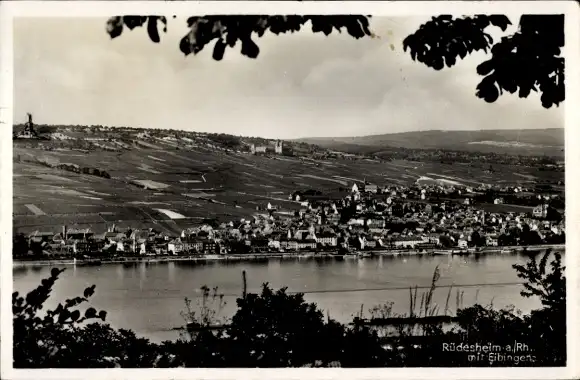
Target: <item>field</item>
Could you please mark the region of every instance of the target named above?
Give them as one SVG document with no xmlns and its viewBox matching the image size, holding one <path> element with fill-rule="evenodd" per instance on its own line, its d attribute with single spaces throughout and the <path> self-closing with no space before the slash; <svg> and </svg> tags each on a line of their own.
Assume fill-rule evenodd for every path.
<svg viewBox="0 0 580 380">
<path fill-rule="evenodd" d="M 484 172 L 489 166 L 482 165 L 425 163 L 403 161 L 381 162 L 373 160 L 317 160 L 292 157 L 265 157 L 242 153 L 228 153 L 201 148 L 176 149 L 166 144 L 134 144 L 131 150 L 111 151 L 100 150 L 87 153 L 71 150 L 47 151 L 14 143 L 14 193 L 13 210 L 15 231 L 27 233 L 36 230 L 57 232 L 66 224 L 70 228 L 88 228 L 101 233 L 114 223 L 120 227 L 145 228 L 152 227 L 169 233 L 180 233 L 183 229 L 199 224 L 204 218 L 214 218 L 220 221 L 238 220 L 256 213 L 258 208 L 265 208 L 269 202 L 286 212 L 300 209 L 300 204 L 287 198 L 295 190 L 317 189 L 334 197 L 357 180 L 366 180 L 379 186 L 412 184 L 419 180 L 445 184 L 454 183 L 470 186 L 481 184 L 517 184 L 530 186 L 537 182 L 553 184 L 564 179 L 564 173 L 544 172 L 531 168 L 495 165 L 493 174 Z M 107 171 L 111 178 L 75 173 L 46 166 L 41 162 L 75 164 L 81 167 L 92 167 Z"/>
</svg>

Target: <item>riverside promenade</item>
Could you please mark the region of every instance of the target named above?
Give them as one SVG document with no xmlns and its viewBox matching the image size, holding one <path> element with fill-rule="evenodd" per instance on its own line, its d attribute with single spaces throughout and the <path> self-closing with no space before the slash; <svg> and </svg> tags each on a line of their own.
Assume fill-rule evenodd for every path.
<svg viewBox="0 0 580 380">
<path fill-rule="evenodd" d="M 536 252 L 548 249 L 565 251 L 565 243 L 557 245 L 516 246 L 504 247 L 483 247 L 478 250 L 472 249 L 450 249 L 428 250 L 419 251 L 410 249 L 405 250 L 383 249 L 385 250 L 359 251 L 347 254 L 340 254 L 336 251 L 316 252 L 257 253 L 251 254 L 226 254 L 179 256 L 155 256 L 151 255 L 137 256 L 124 256 L 93 258 L 62 258 L 32 259 L 13 259 L 13 267 L 37 266 L 76 265 L 91 265 L 127 263 L 152 263 L 181 261 L 194 262 L 232 261 L 257 261 L 275 259 L 355 259 L 370 256 L 426 255 L 451 255 L 455 254 L 468 255 L 499 254 L 507 254 L 529 252 Z"/>
</svg>

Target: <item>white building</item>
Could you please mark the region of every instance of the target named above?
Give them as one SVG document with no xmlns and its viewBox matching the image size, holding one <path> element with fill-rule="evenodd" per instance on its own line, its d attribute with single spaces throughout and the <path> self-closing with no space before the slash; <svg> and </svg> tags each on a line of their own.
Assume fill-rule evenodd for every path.
<svg viewBox="0 0 580 380">
<path fill-rule="evenodd" d="M 282 154 L 283 150 L 283 148 L 282 141 L 276 141 L 275 144 L 275 153 L 278 154 Z"/>
</svg>

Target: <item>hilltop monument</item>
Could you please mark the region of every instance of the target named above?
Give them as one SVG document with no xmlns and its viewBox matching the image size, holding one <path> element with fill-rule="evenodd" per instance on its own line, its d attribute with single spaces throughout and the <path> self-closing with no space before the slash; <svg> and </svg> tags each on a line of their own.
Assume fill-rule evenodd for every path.
<svg viewBox="0 0 580 380">
<path fill-rule="evenodd" d="M 31 113 L 27 113 L 27 117 L 28 119 L 26 123 L 25 122 L 24 130 L 16 134 L 15 137 L 16 138 L 30 139 L 39 138 L 38 134 L 37 133 L 34 128 L 34 124 L 32 119 L 32 115 Z"/>
<path fill-rule="evenodd" d="M 27 116 L 28 120 L 25 125 L 24 133 L 27 133 L 31 135 L 36 135 L 36 133 L 34 130 L 34 124 L 32 120 L 32 115 L 31 113 L 27 113 Z"/>
</svg>

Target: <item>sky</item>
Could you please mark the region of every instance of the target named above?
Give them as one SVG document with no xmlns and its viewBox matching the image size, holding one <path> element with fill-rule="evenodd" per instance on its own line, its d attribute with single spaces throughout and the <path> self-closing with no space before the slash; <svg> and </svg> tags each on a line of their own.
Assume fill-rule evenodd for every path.
<svg viewBox="0 0 580 380">
<path fill-rule="evenodd" d="M 491 105 L 474 96 L 479 79 L 475 67 L 485 59 L 485 53 L 474 54 L 451 68 L 436 71 L 414 61 L 402 49 L 402 40 L 425 22 L 426 18 L 376 17 L 371 19 L 371 30 L 381 38 L 354 39 L 345 33 L 326 36 L 305 30 L 295 34 L 278 36 L 270 34 L 255 39 L 261 49 L 257 60 L 241 56 L 239 45 L 226 51 L 224 59 L 218 63 L 211 58 L 213 43 L 198 54 L 185 57 L 178 48 L 180 39 L 188 31 L 184 19 L 170 19 L 167 33 L 161 35 L 161 43 L 155 44 L 150 41 L 144 28 L 126 29 L 120 37 L 112 40 L 105 31 L 106 18 L 23 18 L 14 20 L 14 123 L 25 122 L 27 112 L 32 112 L 36 124 L 124 126 L 150 128 L 166 128 L 287 139 L 309 137 L 345 137 L 427 130 L 453 130 L 562 128 L 564 124 L 563 106 L 544 109 L 534 93 L 526 100 L 507 94 Z M 510 15 L 512 22 L 517 25 L 518 17 Z"/>
</svg>

